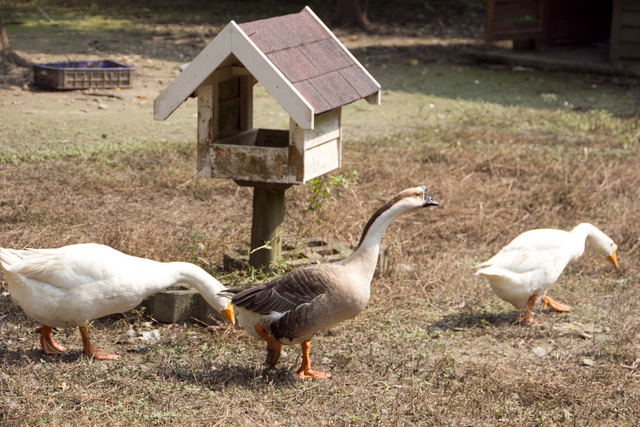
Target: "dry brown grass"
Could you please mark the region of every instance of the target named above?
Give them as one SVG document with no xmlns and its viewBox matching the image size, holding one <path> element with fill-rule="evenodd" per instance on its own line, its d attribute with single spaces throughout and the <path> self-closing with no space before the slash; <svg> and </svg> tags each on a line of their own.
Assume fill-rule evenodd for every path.
<svg viewBox="0 0 640 427">
<path fill-rule="evenodd" d="M 521 96 L 520 104 L 437 97 L 437 91 L 463 94 L 459 73 L 444 81 L 433 76 L 451 69 L 450 56 L 431 66 L 431 80 L 419 83 L 420 70 L 377 66 L 375 54 L 367 53 L 373 72 L 388 89 L 387 101 L 416 123 L 402 126 L 384 105 L 361 118 L 356 107 L 346 115 L 353 129 L 363 130 L 345 142 L 343 171 L 358 171 L 358 184 L 346 190 L 335 189 L 336 200 L 324 205 L 316 217 L 303 213 L 310 197 L 307 186 L 287 190 L 286 234 L 303 237 L 319 236 L 355 243 L 366 221 L 379 205 L 404 188 L 424 183 L 441 207 L 399 218 L 384 236 L 391 258 L 389 274 L 373 279 L 371 302 L 362 314 L 314 338 L 311 351 L 314 366 L 334 373 L 329 381 L 300 381 L 293 375 L 299 362 L 299 348 L 287 349 L 276 369 L 264 368 L 264 346 L 234 327 L 149 323 L 142 312 L 131 312 L 94 321 L 94 342 L 122 355 L 121 360 L 104 364 L 80 356 L 80 336 L 75 330 L 60 331 L 57 337 L 71 352 L 59 358 L 40 353 L 35 324 L 6 296 L 0 296 L 0 423 L 4 425 L 133 425 L 314 425 L 637 425 L 640 421 L 640 293 L 639 284 L 640 160 L 638 82 L 625 82 L 625 86 L 597 82 L 607 90 L 611 114 L 539 105 L 540 94 L 509 73 L 470 67 L 468 73 L 511 83 Z M 117 149 L 97 145 L 93 154 L 54 155 L 48 159 L 0 163 L 0 247 L 52 247 L 81 242 L 100 242 L 133 255 L 160 260 L 190 260 L 194 249 L 188 233 L 201 233 L 203 266 L 229 285 L 250 280 L 252 275 L 220 271 L 224 250 L 249 242 L 251 191 L 226 181 L 194 179 L 193 130 L 186 127 L 173 135 Z M 494 296 L 486 282 L 472 275 L 472 268 L 526 229 L 545 227 L 568 229 L 585 220 L 598 226 L 619 244 L 620 270 L 614 270 L 590 251 L 566 270 L 550 294 L 574 307 L 568 315 L 536 310 L 537 322 L 530 326 L 513 324 L 517 311 Z M 587 76 L 540 74 L 546 92 L 569 94 L 592 81 Z M 55 147 L 53 135 L 25 125 L 25 145 Z M 157 329 L 161 339 L 148 343 L 127 331 Z M 427 114 L 432 101 L 447 118 Z M 51 110 L 58 108 L 60 95 L 49 94 Z M 392 64 L 393 52 L 384 52 L 384 60 Z M 366 127 L 375 128 L 379 136 L 367 134 Z M 41 94 L 38 102 L 47 103 L 47 94 Z"/>
<path fill-rule="evenodd" d="M 95 363 L 80 356 L 77 350 L 62 358 L 43 356 L 37 348 L 36 325 L 4 297 L 1 311 L 9 316 L 2 321 L 3 393 L 1 411 L 4 421 L 36 424 L 54 422 L 127 424 L 131 422 L 193 424 L 341 423 L 346 424 L 494 424 L 504 420 L 517 425 L 564 423 L 611 425 L 639 420 L 638 324 L 637 225 L 638 219 L 638 159 L 635 155 L 609 160 L 605 155 L 583 156 L 580 148 L 547 161 L 549 143 L 512 145 L 503 142 L 477 150 L 466 147 L 418 144 L 424 134 L 405 137 L 407 144 L 361 143 L 345 150 L 346 170 L 360 170 L 360 183 L 321 210 L 320 221 L 299 227 L 308 194 L 303 186 L 287 192 L 287 229 L 354 242 L 369 214 L 401 188 L 425 182 L 442 207 L 399 219 L 387 233 L 386 242 L 391 248 L 391 274 L 374 280 L 370 305 L 360 316 L 314 339 L 312 353 L 315 365 L 332 371 L 335 378 L 324 382 L 298 382 L 293 374 L 299 349 L 290 349 L 277 369 L 263 369 L 263 346 L 236 329 L 154 325 L 163 334 L 159 343 L 146 344 L 127 337 L 129 326 L 145 327 L 138 316 L 130 314 L 96 321 L 94 332 L 96 341 L 124 354 L 116 363 Z M 250 192 L 223 181 L 189 180 L 191 160 L 189 151 L 175 157 L 163 151 L 123 167 L 65 161 L 2 166 L 0 207 L 2 246 L 52 246 L 91 241 L 105 243 L 129 253 L 161 260 L 189 259 L 188 231 L 198 230 L 205 236 L 206 254 L 215 274 L 224 249 L 249 239 Z M 538 322 L 531 327 L 512 324 L 516 312 L 496 298 L 485 283 L 471 275 L 471 266 L 526 229 L 551 226 L 566 228 L 587 220 L 597 224 L 619 243 L 621 269 L 613 272 L 591 253 L 569 268 L 551 293 L 574 307 L 570 314 L 538 313 Z M 81 345 L 75 330 L 60 337 L 65 346 L 76 350 Z M 577 324 L 586 325 L 590 339 L 571 332 Z M 476 140 L 475 130 L 469 130 L 468 141 Z M 594 360 L 595 366 L 585 366 L 585 359 Z"/>
</svg>

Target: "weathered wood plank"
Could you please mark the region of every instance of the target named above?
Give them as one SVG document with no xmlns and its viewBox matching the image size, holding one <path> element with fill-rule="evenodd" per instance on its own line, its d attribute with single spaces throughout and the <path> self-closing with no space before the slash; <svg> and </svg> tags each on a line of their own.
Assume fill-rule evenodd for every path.
<svg viewBox="0 0 640 427">
<path fill-rule="evenodd" d="M 211 177 L 211 160 L 209 147 L 214 135 L 214 119 L 213 96 L 213 89 L 211 84 L 200 85 L 197 91 L 198 93 L 198 111 L 197 134 L 198 141 L 197 144 L 197 169 L 199 177 L 207 178 Z"/>
<path fill-rule="evenodd" d="M 618 53 L 620 58 L 635 59 L 640 59 L 640 43 L 623 43 L 621 42 L 618 49 Z"/>
<path fill-rule="evenodd" d="M 281 254 L 282 246 L 282 227 L 285 213 L 284 190 L 270 190 L 258 187 L 254 187 L 253 204 L 253 213 L 251 239 L 251 252 L 249 258 L 250 265 L 257 269 L 264 268 L 276 263 Z"/>
<path fill-rule="evenodd" d="M 314 129 L 305 131 L 305 140 L 304 147 L 305 151 L 317 145 L 319 145 L 331 140 L 339 139 L 341 135 L 341 125 L 340 121 L 341 117 L 341 108 L 338 108 L 316 116 Z"/>
<path fill-rule="evenodd" d="M 341 167 L 341 143 L 337 140 L 332 140 L 320 145 L 318 145 L 305 153 L 305 182 L 316 177 Z"/>
<path fill-rule="evenodd" d="M 610 46 L 609 56 L 610 60 L 615 61 L 619 59 L 620 32 L 621 12 L 622 12 L 621 5 L 621 0 L 613 0 L 612 13 L 611 27 Z"/>
<path fill-rule="evenodd" d="M 620 41 L 624 43 L 640 43 L 640 27 L 636 28 L 624 28 L 620 29 Z M 640 52 L 637 53 L 640 54 Z"/>
<path fill-rule="evenodd" d="M 211 148 L 212 170 L 212 177 L 243 181 L 283 183 L 290 183 L 289 172 L 288 147 L 262 147 L 238 145 L 213 144 Z"/>
<path fill-rule="evenodd" d="M 540 0 L 516 0 L 510 1 L 492 0 L 488 0 L 487 4 L 485 41 L 510 40 L 517 40 L 541 38 L 543 36 L 544 22 L 544 3 Z"/>
<path fill-rule="evenodd" d="M 639 11 L 640 13 L 640 2 L 636 0 L 619 0 L 621 9 L 624 11 Z"/>
<path fill-rule="evenodd" d="M 626 10 L 621 14 L 620 22 L 622 27 L 640 27 L 640 11 L 634 11 Z"/>
</svg>

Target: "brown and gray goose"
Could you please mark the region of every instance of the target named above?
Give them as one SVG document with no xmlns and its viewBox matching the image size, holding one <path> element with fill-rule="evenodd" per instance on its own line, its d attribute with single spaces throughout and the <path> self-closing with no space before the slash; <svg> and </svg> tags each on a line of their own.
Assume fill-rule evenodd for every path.
<svg viewBox="0 0 640 427">
<path fill-rule="evenodd" d="M 315 333 L 333 326 L 358 314 L 365 308 L 370 296 L 370 285 L 376 267 L 382 235 L 391 223 L 400 215 L 429 206 L 438 206 L 438 202 L 429 196 L 425 185 L 402 191 L 378 210 L 367 223 L 357 248 L 350 256 L 339 262 L 302 267 L 266 283 L 256 285 L 241 289 L 227 289 L 219 294 L 231 297 L 235 315 L 239 325 L 256 338 L 263 338 L 267 344 L 267 364 L 274 366 L 278 361 L 281 351 L 281 345 L 301 344 L 302 354 L 302 364 L 298 371 L 300 378 L 329 378 L 331 374 L 311 370 L 309 355 L 309 342 Z"/>
</svg>

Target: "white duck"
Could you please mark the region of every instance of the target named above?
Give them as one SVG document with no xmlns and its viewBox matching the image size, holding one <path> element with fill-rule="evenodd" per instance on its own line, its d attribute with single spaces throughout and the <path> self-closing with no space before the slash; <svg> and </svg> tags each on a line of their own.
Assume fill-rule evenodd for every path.
<svg viewBox="0 0 640 427">
<path fill-rule="evenodd" d="M 113 360 L 120 356 L 94 349 L 89 338 L 87 327 L 89 321 L 109 314 L 125 312 L 134 308 L 146 297 L 179 283 L 190 285 L 197 289 L 205 299 L 230 322 L 234 324 L 233 311 L 228 298 L 217 295 L 223 287 L 216 279 L 194 264 L 180 262 L 166 263 L 130 256 L 104 245 L 94 244 L 78 244 L 54 249 L 35 249 L 17 250 L 0 248 L 0 265 L 8 282 L 8 292 L 27 315 L 42 323 L 40 329 L 42 350 L 47 354 L 61 354 L 66 350 L 52 339 L 52 327 L 78 326 L 82 337 L 84 354 L 102 360 Z"/>
<path fill-rule="evenodd" d="M 370 284 L 374 274 L 382 235 L 392 221 L 402 214 L 425 207 L 439 205 L 427 194 L 426 187 L 422 186 L 402 191 L 377 211 L 366 225 L 358 246 L 352 254 L 342 261 L 299 268 L 269 282 L 242 289 L 223 290 L 222 295 L 232 296 L 235 314 L 239 324 L 254 337 L 264 339 L 267 344 L 267 364 L 274 366 L 279 359 L 282 344 L 287 345 L 301 344 L 302 354 L 302 364 L 298 371 L 300 378 L 318 377 L 327 378 L 331 374 L 311 370 L 309 355 L 309 342 L 315 333 L 355 316 L 365 308 L 370 296 Z"/>
<path fill-rule="evenodd" d="M 569 232 L 552 229 L 543 229 L 531 230 L 521 234 L 490 259 L 476 266 L 481 269 L 474 274 L 488 278 L 493 291 L 502 299 L 512 304 L 519 309 L 526 309 L 525 313 L 516 321 L 530 323 L 535 322 L 530 312 L 538 297 L 544 302 L 544 309 L 548 306 L 557 311 L 564 312 L 570 311 L 570 306 L 557 302 L 546 295 L 548 290 L 558 278 L 566 266 L 580 257 L 585 249 L 585 242 L 608 259 L 617 269 L 618 265 L 616 255 L 617 245 L 608 236 L 591 224 L 581 223 Z"/>
</svg>

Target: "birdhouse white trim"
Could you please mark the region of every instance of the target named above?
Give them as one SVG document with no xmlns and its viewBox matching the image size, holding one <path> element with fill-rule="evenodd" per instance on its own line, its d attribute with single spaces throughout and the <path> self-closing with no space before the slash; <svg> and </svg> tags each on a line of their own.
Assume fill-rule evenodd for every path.
<svg viewBox="0 0 640 427">
<path fill-rule="evenodd" d="M 238 26 L 235 22 L 231 21 L 176 78 L 154 101 L 154 120 L 165 120 L 197 89 L 201 86 L 210 75 L 229 55 L 233 55 L 242 63 L 249 73 L 255 77 L 295 121 L 305 129 L 313 129 L 313 109 L 309 104 L 282 74 L 254 44 Z"/>
<path fill-rule="evenodd" d="M 226 178 L 252 185 L 263 183 L 278 184 L 300 184 L 341 166 L 341 107 L 362 98 L 374 104 L 380 104 L 380 86 L 366 70 L 309 8 L 305 8 L 299 13 L 239 24 L 232 21 L 217 35 L 154 101 L 154 119 L 165 120 L 191 95 L 198 96 L 198 172 L 200 176 Z M 258 81 L 291 117 L 289 130 L 253 129 L 253 85 Z"/>
</svg>

